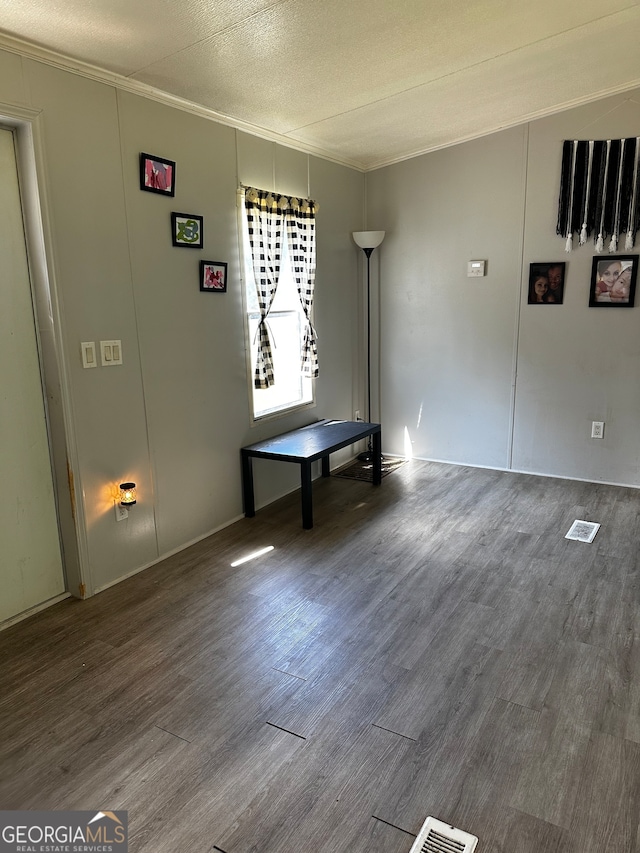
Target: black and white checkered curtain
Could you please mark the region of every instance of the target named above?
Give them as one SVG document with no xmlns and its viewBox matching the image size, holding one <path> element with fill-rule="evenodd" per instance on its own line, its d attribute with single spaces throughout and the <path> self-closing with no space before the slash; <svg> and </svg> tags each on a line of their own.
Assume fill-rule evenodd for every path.
<svg viewBox="0 0 640 853">
<path fill-rule="evenodd" d="M 273 357 L 269 329 L 266 321 L 276 293 L 280 270 L 284 217 L 284 211 L 280 201 L 280 197 L 266 191 L 247 188 L 245 192 L 245 204 L 254 275 L 261 317 L 258 328 L 258 349 L 254 377 L 254 387 L 259 388 L 267 388 L 274 384 Z"/>
<path fill-rule="evenodd" d="M 306 325 L 302 348 L 301 369 L 303 376 L 318 377 L 317 337 L 311 321 L 311 313 L 313 304 L 316 266 L 315 239 L 315 219 L 316 207 L 314 202 L 292 198 L 289 210 L 286 217 L 289 254 L 300 300 L 306 319 Z"/>
<path fill-rule="evenodd" d="M 633 249 L 640 222 L 640 137 L 616 140 L 594 141 L 565 140 L 563 144 L 560 190 L 558 208 L 557 233 L 565 239 L 565 250 L 571 252 L 574 233 L 579 235 L 579 243 L 583 244 L 593 235 L 596 252 L 602 252 L 608 239 L 608 251 L 616 252 L 619 241 L 624 235 L 626 250 Z"/>
<path fill-rule="evenodd" d="M 305 375 L 318 376 L 316 335 L 311 320 L 315 275 L 315 215 L 317 208 L 314 202 L 289 197 L 254 188 L 245 188 L 244 195 L 253 268 L 261 317 L 258 329 L 258 350 L 253 384 L 257 388 L 267 388 L 274 384 L 273 357 L 267 321 L 275 296 L 279 279 L 282 250 L 283 230 L 286 225 L 288 245 L 298 291 L 307 322 L 302 353 L 302 364 Z"/>
</svg>

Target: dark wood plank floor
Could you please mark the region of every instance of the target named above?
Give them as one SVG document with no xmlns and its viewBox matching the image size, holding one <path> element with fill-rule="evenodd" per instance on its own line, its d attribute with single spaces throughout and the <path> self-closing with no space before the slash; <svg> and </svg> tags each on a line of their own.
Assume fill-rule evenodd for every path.
<svg viewBox="0 0 640 853">
<path fill-rule="evenodd" d="M 0 634 L 0 809 L 128 809 L 133 853 L 187 853 L 192 850 L 231 853 L 403 853 L 430 814 L 479 836 L 478 853 L 640 853 L 640 491 L 413 461 L 386 478 L 381 487 L 335 478 L 315 482 L 313 530 L 300 529 L 298 495 L 293 495 L 86 602 L 66 601 Z M 591 546 L 563 538 L 575 518 L 598 521 L 603 526 Z M 268 544 L 275 550 L 235 569 L 230 562 Z"/>
</svg>

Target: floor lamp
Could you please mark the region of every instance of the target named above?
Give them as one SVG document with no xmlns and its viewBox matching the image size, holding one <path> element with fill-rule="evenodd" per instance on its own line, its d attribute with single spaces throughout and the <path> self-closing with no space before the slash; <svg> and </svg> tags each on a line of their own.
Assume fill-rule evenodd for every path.
<svg viewBox="0 0 640 853">
<path fill-rule="evenodd" d="M 385 231 L 365 231 L 361 232 L 351 232 L 355 242 L 365 253 L 367 260 L 367 387 L 368 421 L 371 422 L 371 321 L 370 276 L 370 258 L 372 253 L 382 242 L 385 235 Z M 357 457 L 362 461 L 371 461 L 372 457 L 372 442 L 370 437 L 369 440 L 368 450 Z"/>
</svg>

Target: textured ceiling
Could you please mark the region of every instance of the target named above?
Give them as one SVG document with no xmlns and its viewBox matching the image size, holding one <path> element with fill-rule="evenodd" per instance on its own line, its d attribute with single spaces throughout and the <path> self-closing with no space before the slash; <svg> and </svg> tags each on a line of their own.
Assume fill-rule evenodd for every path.
<svg viewBox="0 0 640 853">
<path fill-rule="evenodd" d="M 0 0 L 0 46 L 17 48 L 11 37 L 128 78 L 208 109 L 224 120 L 364 169 L 368 169 L 480 135 L 595 98 L 640 86 L 640 0 L 536 0 L 278 0 L 20 0 Z"/>
</svg>

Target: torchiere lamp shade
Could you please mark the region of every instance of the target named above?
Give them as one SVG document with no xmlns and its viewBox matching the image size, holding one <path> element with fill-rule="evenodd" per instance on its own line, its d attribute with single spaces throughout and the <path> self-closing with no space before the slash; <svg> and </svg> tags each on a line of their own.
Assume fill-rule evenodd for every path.
<svg viewBox="0 0 640 853">
<path fill-rule="evenodd" d="M 352 232 L 352 236 L 356 244 L 363 249 L 374 249 L 381 244 L 385 236 L 386 231 L 363 231 L 361 232 Z"/>
</svg>

